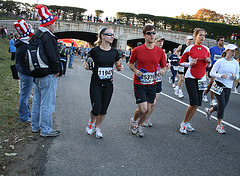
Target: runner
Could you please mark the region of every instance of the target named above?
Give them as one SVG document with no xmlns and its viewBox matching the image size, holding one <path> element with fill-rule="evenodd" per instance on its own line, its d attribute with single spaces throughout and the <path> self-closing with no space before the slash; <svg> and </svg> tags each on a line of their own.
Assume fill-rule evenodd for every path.
<svg viewBox="0 0 240 176">
<path fill-rule="evenodd" d="M 217 114 L 218 124 L 216 128 L 217 132 L 221 134 L 225 134 L 226 132 L 222 124 L 222 120 L 224 116 L 224 111 L 230 97 L 231 90 L 233 85 L 233 81 L 238 79 L 239 77 L 239 64 L 234 58 L 236 51 L 238 48 L 236 45 L 232 44 L 228 44 L 222 55 L 222 58 L 218 60 L 217 61 L 214 65 L 210 73 L 211 76 L 215 78 L 215 80 L 210 90 L 214 92 L 218 102 L 217 105 L 213 106 L 211 109 L 205 108 L 206 116 L 209 120 L 210 120 L 212 112 L 217 110 Z M 214 87 L 216 88 L 218 89 L 214 89 Z"/>
<path fill-rule="evenodd" d="M 124 68 L 118 54 L 117 50 L 111 47 L 112 41 L 113 43 L 114 37 L 113 30 L 110 28 L 104 28 L 99 31 L 98 39 L 95 43 L 97 46 L 89 51 L 89 57 L 91 57 L 93 61 L 91 64 L 87 59 L 83 65 L 86 70 L 92 70 L 92 74 L 90 86 L 90 96 L 92 107 L 90 114 L 91 118 L 86 128 L 87 134 L 91 135 L 93 132 L 93 128 L 95 128 L 95 134 L 97 138 L 102 138 L 103 135 L 99 127 L 103 121 L 106 115 L 108 107 L 110 103 L 113 91 L 113 65 L 115 64 L 117 70 L 122 72 Z M 90 64 L 94 67 L 92 69 Z"/>
<path fill-rule="evenodd" d="M 179 57 L 175 54 L 173 54 L 168 58 L 170 65 L 171 63 L 171 67 L 172 77 L 170 77 L 171 82 L 173 83 L 172 86 L 173 88 L 177 87 L 175 85 L 175 80 L 177 73 L 178 69 Z M 173 51 L 173 53 L 175 53 L 176 49 L 175 47 Z"/>
<path fill-rule="evenodd" d="M 161 92 L 162 92 L 162 77 L 160 73 L 161 72 L 162 72 L 160 64 L 158 64 L 156 78 L 157 89 L 156 90 L 156 96 L 153 104 L 151 109 L 149 111 L 148 118 L 144 119 L 146 120 L 144 121 L 142 126 L 147 127 L 152 127 L 153 125 L 149 117 L 150 117 L 155 107 Z M 164 37 L 160 37 L 155 40 L 155 45 L 161 48 L 162 48 L 164 43 L 165 39 Z M 167 70 L 167 67 L 165 67 L 163 68 L 164 74 Z"/>
<path fill-rule="evenodd" d="M 175 95 L 179 97 L 177 98 L 182 98 L 184 97 L 182 89 L 184 80 L 185 78 L 184 79 L 184 74 L 185 74 L 187 70 L 188 69 L 180 66 L 179 65 L 178 72 L 180 78 L 179 79 L 178 85 L 174 88 L 175 92 Z M 180 59 L 183 54 L 185 49 L 189 46 L 193 44 L 193 36 L 187 36 L 186 40 L 186 44 L 180 45 L 174 53 L 175 54 L 176 54 Z M 179 54 L 180 52 L 180 56 Z"/>
<path fill-rule="evenodd" d="M 194 129 L 189 122 L 195 113 L 197 109 L 198 106 L 201 106 L 203 90 L 205 87 L 201 87 L 202 85 L 206 85 L 206 66 L 210 68 L 211 64 L 209 49 L 205 46 L 201 44 L 205 41 L 205 35 L 206 33 L 204 29 L 199 28 L 195 28 L 194 30 L 194 34 L 193 35 L 196 41 L 194 45 L 191 45 L 186 48 L 180 60 L 180 61 L 179 65 L 183 67 L 188 67 L 187 71 L 185 75 L 185 84 L 189 95 L 190 105 L 187 110 L 185 116 L 184 121 L 181 123 L 180 128 L 180 133 L 185 134 L 187 134 L 187 131 L 194 131 Z"/>
<path fill-rule="evenodd" d="M 217 41 L 216 39 L 217 45 L 215 46 L 210 48 L 211 60 L 212 65 L 209 70 L 208 68 L 208 73 L 210 73 L 211 70 L 216 61 L 221 58 L 221 55 L 225 49 L 224 46 L 224 42 L 225 38 L 222 36 L 219 37 L 217 37 Z M 210 90 L 211 87 L 214 80 L 215 79 L 211 77 L 210 74 L 208 74 L 208 76 L 210 79 L 210 81 L 208 85 L 207 90 L 205 90 L 203 96 L 203 100 L 204 102 L 208 102 L 207 95 Z M 211 98 L 210 105 L 213 106 L 217 104 L 217 102 L 218 101 L 214 100 L 214 94 L 215 93 L 211 92 Z"/>
<path fill-rule="evenodd" d="M 155 78 L 158 64 L 160 64 L 161 68 L 166 67 L 166 59 L 165 54 L 162 49 L 154 45 L 155 39 L 155 33 L 156 35 L 155 27 L 150 25 L 146 25 L 143 30 L 143 36 L 145 39 L 145 44 L 142 45 L 135 48 L 133 51 L 129 61 L 129 67 L 134 73 L 134 90 L 136 101 L 138 105 L 138 109 L 135 110 L 134 117 L 130 119 L 130 125 L 129 129 L 131 133 L 135 135 L 135 134 L 139 137 L 143 137 L 144 135 L 143 131 L 141 126 L 148 115 L 153 106 L 156 95 L 156 82 Z M 161 69 L 159 74 L 164 75 L 166 71 Z M 136 68 L 134 63 L 136 62 Z"/>
</svg>

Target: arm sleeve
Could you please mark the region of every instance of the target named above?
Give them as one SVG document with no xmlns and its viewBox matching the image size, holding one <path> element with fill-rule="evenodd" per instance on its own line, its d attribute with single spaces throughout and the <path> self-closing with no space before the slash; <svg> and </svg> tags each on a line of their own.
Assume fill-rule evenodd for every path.
<svg viewBox="0 0 240 176">
<path fill-rule="evenodd" d="M 212 69 L 210 73 L 210 76 L 217 78 L 221 78 L 222 74 L 217 73 L 218 69 L 219 71 L 220 61 L 222 60 L 217 60 L 219 61 L 215 61 L 217 62 L 214 64 Z"/>
<path fill-rule="evenodd" d="M 162 53 L 161 59 L 159 63 L 161 67 L 161 68 L 166 67 L 167 67 L 166 62 L 166 56 L 163 50 Z"/>
<path fill-rule="evenodd" d="M 190 67 L 190 63 L 185 61 L 188 59 L 188 58 L 190 54 L 190 52 L 188 51 L 186 51 L 187 49 L 184 50 L 187 52 L 184 52 L 184 53 L 181 58 L 179 64 L 179 66 L 186 67 Z"/>
<path fill-rule="evenodd" d="M 46 52 L 46 54 L 49 60 L 50 66 L 51 69 L 54 74 L 57 73 L 59 73 L 60 67 L 59 69 L 60 57 L 59 51 L 58 49 L 56 40 L 53 36 L 52 37 L 50 33 L 46 32 L 46 33 L 43 37 L 43 45 Z"/>
</svg>

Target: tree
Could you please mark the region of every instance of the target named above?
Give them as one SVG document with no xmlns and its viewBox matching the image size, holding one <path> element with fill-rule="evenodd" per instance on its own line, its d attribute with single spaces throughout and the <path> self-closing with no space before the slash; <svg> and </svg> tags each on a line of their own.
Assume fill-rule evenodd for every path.
<svg viewBox="0 0 240 176">
<path fill-rule="evenodd" d="M 104 12 L 105 11 L 99 10 L 95 10 L 95 16 L 99 18 L 101 17 Z"/>
<path fill-rule="evenodd" d="M 127 24 L 131 24 L 130 20 L 134 20 L 136 16 L 137 15 L 133 13 L 123 12 L 117 12 L 116 14 L 117 18 L 119 18 L 121 23 L 122 21 L 123 23 L 129 25 Z"/>
</svg>

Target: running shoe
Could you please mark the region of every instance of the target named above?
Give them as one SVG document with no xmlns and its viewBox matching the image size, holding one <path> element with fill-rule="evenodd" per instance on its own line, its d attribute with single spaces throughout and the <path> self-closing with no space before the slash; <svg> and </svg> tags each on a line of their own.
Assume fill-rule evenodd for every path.
<svg viewBox="0 0 240 176">
<path fill-rule="evenodd" d="M 138 126 L 137 129 L 136 136 L 139 137 L 144 137 L 144 134 L 141 126 Z"/>
<path fill-rule="evenodd" d="M 221 134 L 225 134 L 226 132 L 223 125 L 217 125 L 216 130 L 217 132 Z"/>
<path fill-rule="evenodd" d="M 172 81 L 171 76 L 170 78 L 169 76 L 168 81 L 171 85 Z"/>
<path fill-rule="evenodd" d="M 145 120 L 142 125 L 144 127 L 152 127 L 153 125 L 151 121 L 150 122 L 150 118 L 149 118 L 145 119 Z"/>
<path fill-rule="evenodd" d="M 214 106 L 217 105 L 217 101 L 216 100 L 212 100 L 210 103 L 210 106 Z"/>
<path fill-rule="evenodd" d="M 203 100 L 204 102 L 208 102 L 207 95 L 203 95 Z"/>
<path fill-rule="evenodd" d="M 177 85 L 174 89 L 175 91 L 175 95 L 178 96 L 179 92 L 179 87 Z"/>
<path fill-rule="evenodd" d="M 205 108 L 204 110 L 206 114 L 206 117 L 209 121 L 211 118 L 211 112 L 210 114 L 209 108 Z"/>
<path fill-rule="evenodd" d="M 186 123 L 182 122 L 180 125 L 180 129 L 179 130 L 181 134 L 187 134 L 187 127 Z"/>
<path fill-rule="evenodd" d="M 233 91 L 233 93 L 237 93 L 236 94 L 238 93 L 238 89 L 235 87 Z"/>
<path fill-rule="evenodd" d="M 191 123 L 187 122 L 186 124 L 185 122 L 187 129 L 187 131 L 192 132 L 196 131 L 195 130 L 191 125 Z"/>
<path fill-rule="evenodd" d="M 172 86 L 174 89 L 176 87 L 175 83 L 173 83 Z"/>
<path fill-rule="evenodd" d="M 91 123 L 91 119 L 90 119 L 86 128 L 86 131 L 88 135 L 91 135 L 93 132 L 93 128 L 95 127 L 95 123 Z"/>
<path fill-rule="evenodd" d="M 133 118 L 131 118 L 130 121 L 129 131 L 134 135 L 136 135 L 137 132 L 138 122 L 133 120 Z"/>
<path fill-rule="evenodd" d="M 178 81 L 178 77 L 176 75 L 175 79 L 176 83 Z"/>
<path fill-rule="evenodd" d="M 96 138 L 103 138 L 103 135 L 99 127 L 97 125 L 95 128 L 95 134 Z"/>
<path fill-rule="evenodd" d="M 148 123 L 148 126 L 151 127 L 153 126 L 152 121 L 151 123 L 150 118 L 147 119 Z"/>
<path fill-rule="evenodd" d="M 178 98 L 183 98 L 184 96 L 182 90 L 183 89 L 179 89 Z"/>
</svg>

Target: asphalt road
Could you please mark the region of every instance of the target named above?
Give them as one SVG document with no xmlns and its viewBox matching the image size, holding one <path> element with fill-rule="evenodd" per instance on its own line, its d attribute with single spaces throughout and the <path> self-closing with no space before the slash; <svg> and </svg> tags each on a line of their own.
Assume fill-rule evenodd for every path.
<svg viewBox="0 0 240 176">
<path fill-rule="evenodd" d="M 80 59 L 75 59 L 74 65 L 74 69 L 68 69 L 66 76 L 58 81 L 58 86 L 56 104 L 56 110 L 54 113 L 54 124 L 57 129 L 61 131 L 61 135 L 55 138 L 48 150 L 46 160 L 44 171 L 44 175 L 50 176 L 71 175 L 102 175 L 106 176 L 110 175 L 133 176 L 148 175 L 209 175 L 214 176 L 225 175 L 238 176 L 240 173 L 240 142 L 239 95 L 232 94 L 228 105 L 226 109 L 224 120 L 230 124 L 225 126 L 227 134 L 223 135 L 217 133 L 215 129 L 217 124 L 215 118 L 208 122 L 202 110 L 210 104 L 205 102 L 195 114 L 191 122 L 196 131 L 185 135 L 179 134 L 179 126 L 184 117 L 187 108 L 188 98 L 185 87 L 183 89 L 185 97 L 181 100 L 176 97 L 172 88 L 168 81 L 169 72 L 163 79 L 163 94 L 161 94 L 155 110 L 151 118 L 154 126 L 150 128 L 144 128 L 145 137 L 139 138 L 133 135 L 128 131 L 129 121 L 137 107 L 133 92 L 133 74 L 125 64 L 125 70 L 119 74 L 114 72 L 114 92 L 107 116 L 101 126 L 104 138 L 98 140 L 94 135 L 88 136 L 85 131 L 87 123 L 90 118 L 89 114 L 91 109 L 89 94 L 89 87 L 91 72 L 83 68 Z"/>
</svg>

